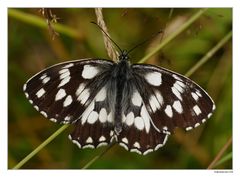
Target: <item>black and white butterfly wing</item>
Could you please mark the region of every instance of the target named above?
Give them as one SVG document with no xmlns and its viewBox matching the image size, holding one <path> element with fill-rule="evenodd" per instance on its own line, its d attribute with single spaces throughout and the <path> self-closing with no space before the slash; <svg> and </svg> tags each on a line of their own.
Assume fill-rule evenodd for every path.
<svg viewBox="0 0 240 177">
<path fill-rule="evenodd" d="M 123 125 L 123 129 L 118 136 L 118 141 L 121 146 L 130 151 L 145 155 L 150 152 L 154 151 L 163 146 L 166 142 L 169 134 L 171 134 L 176 127 L 184 128 L 185 130 L 189 130 L 197 126 L 206 121 L 207 118 L 210 118 L 215 107 L 214 103 L 207 93 L 195 83 L 189 79 L 171 71 L 156 66 L 141 64 L 135 64 L 131 66 L 132 72 L 132 76 L 126 85 L 123 98 L 127 98 L 128 101 L 123 99 L 122 105 L 123 105 L 122 121 Z"/>
<path fill-rule="evenodd" d="M 143 101 L 150 116 L 152 126 L 157 130 L 164 133 L 168 134 L 172 133 L 175 127 L 183 128 L 186 130 L 190 130 L 196 127 L 205 122 L 207 118 L 210 118 L 215 107 L 213 100 L 210 97 L 203 89 L 191 80 L 181 75 L 171 71 L 158 67 L 152 65 L 134 64 L 132 67 L 136 87 Z"/>
<path fill-rule="evenodd" d="M 106 72 L 113 66 L 113 62 L 107 60 L 89 59 L 83 60 L 76 60 L 58 64 L 48 68 L 35 75 L 26 82 L 23 89 L 26 96 L 37 111 L 52 121 L 65 124 L 74 122 L 79 119 L 88 106 L 90 105 L 95 97 L 107 80 L 108 73 Z"/>
</svg>

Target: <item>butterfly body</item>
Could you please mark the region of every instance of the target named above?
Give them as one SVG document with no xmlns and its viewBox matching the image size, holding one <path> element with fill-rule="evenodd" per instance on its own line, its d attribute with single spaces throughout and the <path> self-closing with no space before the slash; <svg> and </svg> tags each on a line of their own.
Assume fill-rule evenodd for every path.
<svg viewBox="0 0 240 177">
<path fill-rule="evenodd" d="M 72 61 L 58 64 L 46 69 L 35 75 L 24 84 L 24 91 L 26 96 L 37 111 L 46 117 L 55 122 L 66 124 L 71 123 L 75 125 L 74 131 L 70 134 L 69 138 L 81 148 L 95 148 L 115 141 L 128 150 L 132 152 L 136 152 L 143 155 L 158 149 L 164 145 L 169 135 L 173 133 L 176 127 L 184 128 L 185 130 L 189 130 L 198 126 L 210 118 L 215 107 L 214 102 L 202 88 L 189 79 L 181 75 L 163 68 L 152 65 L 140 64 L 130 64 L 128 57 L 127 52 L 123 51 L 119 57 L 119 61 L 115 63 L 111 61 L 102 59 L 88 59 Z"/>
</svg>

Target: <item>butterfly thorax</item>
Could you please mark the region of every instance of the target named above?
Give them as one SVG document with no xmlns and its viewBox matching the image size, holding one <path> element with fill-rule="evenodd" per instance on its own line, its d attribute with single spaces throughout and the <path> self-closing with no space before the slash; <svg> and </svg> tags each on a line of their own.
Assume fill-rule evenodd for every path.
<svg viewBox="0 0 240 177">
<path fill-rule="evenodd" d="M 124 99 L 124 95 L 123 93 L 132 74 L 131 70 L 130 65 L 127 59 L 123 59 L 119 61 L 114 69 L 114 77 L 116 80 L 116 92 L 115 105 L 114 110 L 115 108 L 114 115 L 114 127 L 116 134 L 119 134 L 122 130 L 122 114 L 124 111 L 124 105 L 122 104 Z"/>
</svg>

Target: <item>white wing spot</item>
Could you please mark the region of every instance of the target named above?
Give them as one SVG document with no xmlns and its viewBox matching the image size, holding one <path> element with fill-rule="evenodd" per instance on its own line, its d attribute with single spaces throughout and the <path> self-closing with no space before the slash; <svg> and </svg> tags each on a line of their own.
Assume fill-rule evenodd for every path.
<svg viewBox="0 0 240 177">
<path fill-rule="evenodd" d="M 98 113 L 96 111 L 92 111 L 89 115 L 87 121 L 89 124 L 93 124 L 97 121 L 98 117 Z"/>
<path fill-rule="evenodd" d="M 104 142 L 102 142 L 98 144 L 97 147 L 97 148 L 100 147 L 108 145 L 108 143 Z"/>
<path fill-rule="evenodd" d="M 148 133 L 150 129 L 150 119 L 151 119 L 149 114 L 146 109 L 145 105 L 143 105 L 141 109 L 141 110 L 140 114 L 143 120 L 145 127 L 146 132 Z"/>
<path fill-rule="evenodd" d="M 195 105 L 193 108 L 193 109 L 197 116 L 198 115 L 201 113 L 200 107 L 199 109 L 198 105 Z"/>
<path fill-rule="evenodd" d="M 202 97 L 202 96 L 199 90 L 196 90 L 196 94 L 200 97 Z"/>
<path fill-rule="evenodd" d="M 164 110 L 168 117 L 172 118 L 173 115 L 172 108 L 170 105 L 167 105 L 165 109 L 166 110 Z"/>
<path fill-rule="evenodd" d="M 110 132 L 110 136 L 113 136 L 114 135 L 114 131 L 111 130 Z"/>
<path fill-rule="evenodd" d="M 200 124 L 201 123 L 196 123 L 194 126 L 195 128 L 199 126 Z"/>
<path fill-rule="evenodd" d="M 142 130 L 144 129 L 144 122 L 142 118 L 140 117 L 136 117 L 134 120 L 134 124 L 137 129 Z"/>
<path fill-rule="evenodd" d="M 43 84 L 46 84 L 50 79 L 50 77 L 45 77 L 42 81 Z"/>
<path fill-rule="evenodd" d="M 93 139 L 90 137 L 88 137 L 86 141 L 86 143 L 93 143 Z"/>
<path fill-rule="evenodd" d="M 111 123 L 113 122 L 113 120 L 112 111 L 108 114 L 107 119 L 107 121 Z"/>
<path fill-rule="evenodd" d="M 153 150 L 153 149 L 149 149 L 147 150 L 142 154 L 145 155 L 149 153 L 154 151 Z"/>
<path fill-rule="evenodd" d="M 28 97 L 29 99 L 29 94 L 26 92 L 24 92 L 27 99 Z"/>
<path fill-rule="evenodd" d="M 212 110 L 215 110 L 216 108 L 215 104 L 213 104 Z"/>
<path fill-rule="evenodd" d="M 98 68 L 90 65 L 86 65 L 83 67 L 82 76 L 84 79 L 91 79 L 95 77 L 99 72 Z"/>
<path fill-rule="evenodd" d="M 125 142 L 123 143 L 128 144 L 128 140 L 125 136 L 123 139 L 122 137 L 122 142 Z"/>
<path fill-rule="evenodd" d="M 106 97 L 106 89 L 107 88 L 103 87 L 96 96 L 95 100 L 96 98 L 96 101 L 104 101 Z"/>
<path fill-rule="evenodd" d="M 64 68 L 62 69 L 66 68 L 66 69 L 71 67 L 75 65 L 73 63 L 69 63 L 71 64 L 68 64 L 61 68 Z"/>
<path fill-rule="evenodd" d="M 83 124 L 86 122 L 89 115 L 93 110 L 95 106 L 95 102 L 93 100 L 91 103 L 86 109 L 83 113 L 82 115 L 81 122 Z"/>
<path fill-rule="evenodd" d="M 186 127 L 186 131 L 192 130 L 192 127 Z"/>
<path fill-rule="evenodd" d="M 125 144 L 121 142 L 118 144 L 123 147 L 127 150 L 128 150 L 128 146 Z"/>
<path fill-rule="evenodd" d="M 164 146 L 164 144 L 158 144 L 154 149 L 155 151 Z"/>
<path fill-rule="evenodd" d="M 209 113 L 207 117 L 210 118 L 212 115 L 212 113 Z"/>
<path fill-rule="evenodd" d="M 151 107 L 153 112 L 156 112 L 157 109 L 160 109 L 161 105 L 160 107 L 160 104 L 156 98 L 155 95 L 151 95 L 149 101 L 149 103 Z"/>
<path fill-rule="evenodd" d="M 66 77 L 62 80 L 61 81 L 59 85 L 58 84 L 58 88 L 63 86 L 69 82 L 71 77 L 69 76 Z"/>
<path fill-rule="evenodd" d="M 44 74 L 39 78 L 42 80 L 47 77 L 47 76 L 46 72 L 45 74 Z"/>
<path fill-rule="evenodd" d="M 95 145 L 89 144 L 87 145 L 85 145 L 82 147 L 83 149 L 88 148 L 92 148 L 93 150 L 94 146 Z"/>
<path fill-rule="evenodd" d="M 173 93 L 178 99 L 182 101 L 182 98 L 180 92 L 174 87 L 172 87 L 172 91 Z"/>
<path fill-rule="evenodd" d="M 192 92 L 191 93 L 191 94 L 195 101 L 198 101 L 199 97 L 196 93 Z"/>
<path fill-rule="evenodd" d="M 23 89 L 23 91 L 25 91 L 27 86 L 28 85 L 24 84 Z"/>
<path fill-rule="evenodd" d="M 63 104 L 64 108 L 65 107 L 69 106 L 72 102 L 73 101 L 71 96 L 69 95 L 68 95 L 65 100 Z"/>
<path fill-rule="evenodd" d="M 173 106 L 173 107 L 178 113 L 182 113 L 183 111 L 182 105 L 181 105 L 180 101 L 174 101 Z"/>
<path fill-rule="evenodd" d="M 99 138 L 99 142 L 106 141 L 106 138 L 103 136 L 102 136 Z"/>
<path fill-rule="evenodd" d="M 33 107 L 38 111 L 39 111 L 39 107 L 36 105 Z"/>
<path fill-rule="evenodd" d="M 99 113 L 99 120 L 101 123 L 105 123 L 107 120 L 107 112 L 105 108 L 102 108 Z"/>
<path fill-rule="evenodd" d="M 72 142 L 78 146 L 80 148 L 81 148 L 81 144 L 76 140 L 72 140 Z"/>
<path fill-rule="evenodd" d="M 155 94 L 157 99 L 161 106 L 162 104 L 163 106 L 163 101 L 164 103 L 162 95 L 159 91 L 155 91 Z"/>
<path fill-rule="evenodd" d="M 66 116 L 64 119 L 66 121 L 68 121 L 72 118 L 70 116 Z"/>
<path fill-rule="evenodd" d="M 202 119 L 202 123 L 206 122 L 206 119 Z"/>
<path fill-rule="evenodd" d="M 173 86 L 175 87 L 173 88 L 175 88 L 181 93 L 185 92 L 184 91 L 183 89 L 185 86 L 182 82 L 178 81 L 176 81 Z"/>
<path fill-rule="evenodd" d="M 81 83 L 78 88 L 76 92 L 76 96 L 79 96 L 84 89 L 85 88 L 85 84 L 83 83 Z"/>
<path fill-rule="evenodd" d="M 151 72 L 147 74 L 146 74 L 145 78 L 149 84 L 153 85 L 154 86 L 160 86 L 162 82 L 162 74 L 158 72 Z"/>
<path fill-rule="evenodd" d="M 59 72 L 60 75 L 64 73 L 69 72 L 69 69 L 61 69 Z"/>
<path fill-rule="evenodd" d="M 57 122 L 57 119 L 53 118 L 48 119 L 53 122 Z"/>
<path fill-rule="evenodd" d="M 128 113 L 128 115 L 126 117 L 126 123 L 129 127 L 130 126 L 134 123 L 134 116 L 133 112 L 132 112 Z"/>
<path fill-rule="evenodd" d="M 140 149 L 140 145 L 139 142 L 135 142 L 133 145 L 133 147 Z"/>
<path fill-rule="evenodd" d="M 135 152 L 139 154 L 143 154 L 137 149 L 131 149 L 130 152 Z"/>
<path fill-rule="evenodd" d="M 131 100 L 132 100 L 133 105 L 138 106 L 140 107 L 142 103 L 142 99 L 138 91 L 134 91 L 133 95 Z"/>
<path fill-rule="evenodd" d="M 174 74 L 171 75 L 175 78 L 174 79 L 182 81 L 182 79 L 178 76 Z"/>
<path fill-rule="evenodd" d="M 81 92 L 82 93 L 78 96 L 77 100 L 80 101 L 81 104 L 85 104 L 85 103 L 88 99 L 90 95 L 89 89 L 85 89 L 85 90 Z"/>
<path fill-rule="evenodd" d="M 66 96 L 66 93 L 64 89 L 60 89 L 56 95 L 55 97 L 55 101 L 56 101 L 60 100 Z"/>
<path fill-rule="evenodd" d="M 163 126 L 162 129 L 163 129 L 163 133 L 168 134 L 168 135 L 171 134 L 168 130 L 168 127 L 167 126 Z"/>
<path fill-rule="evenodd" d="M 42 111 L 40 112 L 44 117 L 48 117 L 47 116 L 46 112 Z"/>
<path fill-rule="evenodd" d="M 70 76 L 70 71 L 67 69 L 63 69 L 59 71 L 60 77 L 60 79 L 63 79 L 69 76 Z"/>
<path fill-rule="evenodd" d="M 42 87 L 36 94 L 37 97 L 39 98 L 43 96 L 46 92 Z"/>
</svg>

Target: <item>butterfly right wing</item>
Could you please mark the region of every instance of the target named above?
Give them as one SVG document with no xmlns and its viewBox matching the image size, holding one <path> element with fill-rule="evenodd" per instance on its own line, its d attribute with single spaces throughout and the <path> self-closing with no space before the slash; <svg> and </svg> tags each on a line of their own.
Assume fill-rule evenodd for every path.
<svg viewBox="0 0 240 177">
<path fill-rule="evenodd" d="M 108 80 L 109 71 L 113 64 L 113 62 L 106 60 L 90 59 L 81 60 L 71 61 L 63 63 L 58 64 L 48 68 L 38 73 L 28 80 L 24 85 L 23 89 L 26 96 L 37 111 L 52 121 L 65 124 L 74 122 L 81 118 L 81 116 L 85 110 L 92 102 L 94 98 Z"/>
<path fill-rule="evenodd" d="M 136 87 L 143 100 L 150 115 L 152 123 L 156 129 L 162 132 L 169 134 L 173 132 L 176 127 L 183 128 L 187 131 L 198 126 L 206 121 L 212 114 L 215 109 L 215 104 L 211 98 L 203 89 L 190 79 L 172 71 L 166 69 L 151 65 L 143 64 L 133 64 L 132 67 L 134 74 L 134 79 Z"/>
</svg>

